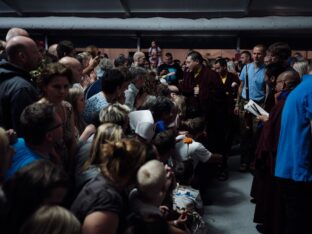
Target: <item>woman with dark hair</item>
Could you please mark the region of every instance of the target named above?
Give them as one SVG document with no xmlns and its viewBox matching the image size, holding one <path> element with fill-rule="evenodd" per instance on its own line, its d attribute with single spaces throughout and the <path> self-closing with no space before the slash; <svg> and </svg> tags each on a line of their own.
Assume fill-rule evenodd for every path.
<svg viewBox="0 0 312 234">
<path fill-rule="evenodd" d="M 140 110 L 148 100 L 155 98 L 157 89 L 158 81 L 156 78 L 156 73 L 152 72 L 148 72 L 146 76 L 144 76 L 144 83 L 142 87 L 139 91 L 136 97 L 135 104 L 135 109 Z"/>
<path fill-rule="evenodd" d="M 61 204 L 66 194 L 69 183 L 68 177 L 62 169 L 54 164 L 46 160 L 39 160 L 23 168 L 14 175 L 7 183 L 4 188 L 8 201 L 8 208 L 7 206 L 8 213 L 5 219 L 5 233 L 18 233 L 24 221 L 37 209 L 42 205 L 46 204 L 57 205 Z"/>
<path fill-rule="evenodd" d="M 63 123 L 63 128 L 64 134 L 63 139 L 63 143 L 56 146 L 56 151 L 62 160 L 66 168 L 70 170 L 72 169 L 72 159 L 76 150 L 78 141 L 75 137 L 75 128 L 73 112 L 71 104 L 64 100 L 68 94 L 70 86 L 72 82 L 72 73 L 70 69 L 59 63 L 51 63 L 53 64 L 48 64 L 41 74 L 37 81 L 38 85 L 42 92 L 42 97 L 38 102 L 47 102 L 52 104 L 55 106 L 56 112 L 60 117 Z"/>
</svg>

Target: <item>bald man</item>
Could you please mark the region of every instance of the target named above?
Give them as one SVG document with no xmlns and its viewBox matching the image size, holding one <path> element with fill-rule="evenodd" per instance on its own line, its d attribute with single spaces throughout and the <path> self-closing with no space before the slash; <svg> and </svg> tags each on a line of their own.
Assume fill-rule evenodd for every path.
<svg viewBox="0 0 312 234">
<path fill-rule="evenodd" d="M 48 49 L 47 54 L 50 58 L 52 62 L 57 62 L 58 58 L 57 52 L 57 48 L 58 44 L 53 44 L 51 45 L 50 45 Z"/>
<path fill-rule="evenodd" d="M 276 103 L 270 112 L 269 116 L 261 115 L 257 118 L 264 123 L 259 139 L 256 151 L 256 157 L 257 159 L 255 169 L 253 187 L 256 194 L 256 207 L 254 217 L 254 222 L 263 224 L 264 233 L 285 233 L 283 232 L 275 232 L 276 226 L 280 231 L 289 223 L 284 220 L 281 222 L 276 222 L 277 218 L 277 213 L 284 209 L 276 210 L 275 202 L 278 201 L 284 202 L 284 199 L 278 199 L 280 194 L 276 188 L 276 178 L 274 178 L 275 164 L 277 149 L 279 142 L 281 122 L 281 116 L 285 103 L 295 90 L 294 90 L 300 82 L 300 78 L 297 72 L 293 71 L 287 71 L 280 74 L 277 79 L 275 87 L 276 93 Z M 287 135 L 286 138 L 292 138 L 294 135 Z M 287 155 L 292 153 L 295 151 L 287 151 Z M 300 154 L 295 153 L 295 157 L 300 157 Z M 291 123 L 288 126 L 293 129 L 293 124 Z M 297 144 L 297 142 L 292 142 L 293 146 Z M 292 109 L 290 115 L 296 110 Z M 278 217 L 284 217 L 284 215 L 278 215 Z"/>
<path fill-rule="evenodd" d="M 16 36 L 20 36 L 29 37 L 29 33 L 24 29 L 20 28 L 12 28 L 8 30 L 10 31 L 7 32 L 6 39 L 7 42 L 11 39 Z"/>
<path fill-rule="evenodd" d="M 59 60 L 59 64 L 60 63 L 64 65 L 69 68 L 72 72 L 73 73 L 74 85 L 77 84 L 79 84 L 80 86 L 81 79 L 83 75 L 82 70 L 82 66 L 80 62 L 75 58 L 67 56 L 65 56 Z"/>
<path fill-rule="evenodd" d="M 30 71 L 36 69 L 40 64 L 42 57 L 35 42 L 30 38 L 22 36 L 15 36 L 8 41 L 5 50 L 8 60 L 2 60 L 0 63 L 0 125 L 6 129 L 10 129 L 12 128 L 17 131 L 18 135 L 21 135 L 19 118 L 24 108 L 38 100 L 38 94 L 37 90 L 31 81 Z"/>
</svg>

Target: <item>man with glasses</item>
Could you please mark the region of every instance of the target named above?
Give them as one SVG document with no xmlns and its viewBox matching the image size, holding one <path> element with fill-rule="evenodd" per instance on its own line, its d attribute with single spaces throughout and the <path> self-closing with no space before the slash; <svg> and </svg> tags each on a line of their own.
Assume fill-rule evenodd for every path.
<svg viewBox="0 0 312 234">
<path fill-rule="evenodd" d="M 60 117 L 56 114 L 54 106 L 50 104 L 46 103 L 35 103 L 25 108 L 21 115 L 20 119 L 21 125 L 21 129 L 23 132 L 24 138 L 18 138 L 17 142 L 13 146 L 15 153 L 12 160 L 12 164 L 6 174 L 6 179 L 8 179 L 14 175 L 18 170 L 25 166 L 38 160 L 54 160 L 51 158 L 55 157 L 55 152 L 54 147 L 57 142 L 63 138 L 63 124 Z"/>
</svg>

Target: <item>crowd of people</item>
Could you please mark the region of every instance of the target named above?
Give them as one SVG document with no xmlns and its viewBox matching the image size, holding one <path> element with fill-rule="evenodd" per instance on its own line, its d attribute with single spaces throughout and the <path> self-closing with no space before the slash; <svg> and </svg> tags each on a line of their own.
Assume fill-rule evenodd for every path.
<svg viewBox="0 0 312 234">
<path fill-rule="evenodd" d="M 251 52 L 243 51 L 238 61 L 226 58 L 205 59 L 197 50 L 189 50 L 183 62 L 176 60 L 170 52 L 164 54 L 154 40 L 148 50 L 148 56 L 139 50 L 131 57 L 121 54 L 115 58 L 109 58 L 95 46 L 88 46 L 83 52 L 77 53 L 72 42 L 63 40 L 45 50 L 39 47 L 26 30 L 19 28 L 13 28 L 8 31 L 0 58 L 0 232 L 6 234 L 25 233 L 138 233 L 207 233 L 207 225 L 202 218 L 204 205 L 211 203 L 207 197 L 206 190 L 210 179 L 227 180 L 229 175 L 227 162 L 234 142 L 239 143 L 241 156 L 239 172 L 251 172 L 254 176 L 251 193 L 252 201 L 256 203 L 254 218 L 258 232 L 272 234 L 311 233 L 308 216 L 312 207 L 310 196 L 312 192 L 312 127 L 312 66 L 299 54 L 291 55 L 291 49 L 286 43 L 277 42 L 267 47 L 261 44 L 255 45 Z M 247 112 L 244 107 L 252 101 L 254 112 Z"/>
</svg>

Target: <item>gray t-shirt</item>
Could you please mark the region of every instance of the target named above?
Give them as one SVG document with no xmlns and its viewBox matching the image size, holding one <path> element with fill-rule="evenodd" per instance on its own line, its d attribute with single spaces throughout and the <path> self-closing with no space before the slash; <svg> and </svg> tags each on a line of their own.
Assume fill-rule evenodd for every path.
<svg viewBox="0 0 312 234">
<path fill-rule="evenodd" d="M 88 182 L 83 188 L 74 201 L 71 207 L 71 210 L 80 221 L 82 224 L 87 215 L 99 211 L 116 213 L 119 216 L 121 216 L 123 212 L 123 200 L 121 195 L 113 186 L 102 174 L 98 174 L 95 178 Z"/>
</svg>

